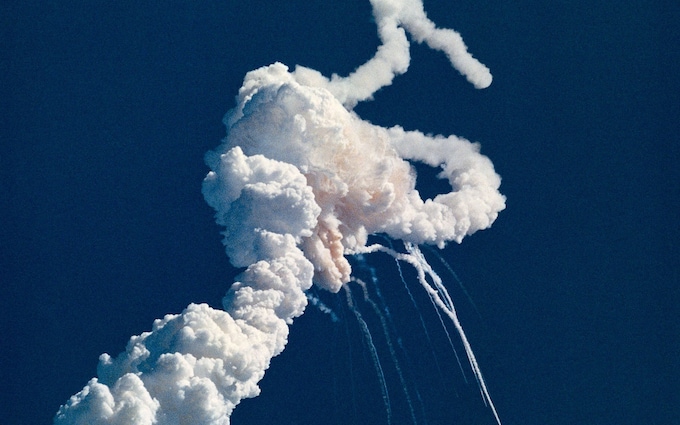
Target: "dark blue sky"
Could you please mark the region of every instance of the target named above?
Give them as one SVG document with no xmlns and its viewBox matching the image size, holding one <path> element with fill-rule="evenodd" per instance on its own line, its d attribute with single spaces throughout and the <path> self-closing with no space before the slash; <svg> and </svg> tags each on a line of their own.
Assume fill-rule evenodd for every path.
<svg viewBox="0 0 680 425">
<path fill-rule="evenodd" d="M 680 192 L 678 136 L 680 112 L 678 5 L 662 1 L 483 2 L 427 0 L 426 11 L 437 24 L 460 31 L 473 54 L 493 70 L 493 86 L 478 92 L 456 73 L 441 54 L 414 44 L 410 71 L 356 110 L 362 117 L 380 125 L 398 125 L 431 133 L 455 134 L 480 142 L 502 177 L 508 207 L 493 227 L 443 251 L 463 282 L 478 314 L 450 276 L 447 282 L 461 307 L 461 316 L 504 424 L 671 424 L 680 414 L 678 217 Z M 373 54 L 378 42 L 367 1 L 137 2 L 22 2 L 6 0 L 1 8 L 0 196 L 0 272 L 3 332 L 0 365 L 5 384 L 0 400 L 4 424 L 50 423 L 55 410 L 94 375 L 99 354 L 122 352 L 129 337 L 149 329 L 154 319 L 181 311 L 189 302 L 207 302 L 217 307 L 234 274 L 223 252 L 218 229 L 199 189 L 207 169 L 202 156 L 225 135 L 221 122 L 247 71 L 276 61 L 309 66 L 325 73 L 346 74 Z M 336 324 L 312 308 L 293 327 L 289 346 L 262 381 L 263 395 L 236 408 L 233 423 L 336 424 L 382 423 L 385 414 L 374 372 L 355 324 L 340 296 L 321 295 L 344 319 Z M 384 281 L 382 291 L 409 348 L 409 382 L 418 387 L 428 424 L 490 424 L 494 420 L 483 407 L 474 384 L 465 384 L 428 304 L 420 303 L 435 348 L 424 350 L 420 324 L 391 263 L 380 257 L 372 259 Z M 390 377 L 396 412 L 405 412 L 394 373 Z M 395 417 L 394 424 L 409 423 L 409 417 Z M 434 349 L 441 371 L 434 366 Z"/>
</svg>

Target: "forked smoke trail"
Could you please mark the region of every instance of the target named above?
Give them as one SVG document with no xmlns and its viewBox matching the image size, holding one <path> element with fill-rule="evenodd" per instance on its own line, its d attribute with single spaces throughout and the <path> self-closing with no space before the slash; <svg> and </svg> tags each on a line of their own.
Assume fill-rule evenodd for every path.
<svg viewBox="0 0 680 425">
<path fill-rule="evenodd" d="M 382 43 L 373 58 L 358 68 L 347 77 L 340 77 L 335 74 L 329 79 L 314 70 L 298 66 L 295 71 L 298 81 L 306 85 L 322 87 L 326 88 L 342 103 L 350 107 L 363 100 L 370 99 L 377 90 L 390 84 L 395 76 L 406 72 L 410 61 L 409 46 L 406 31 L 419 43 L 425 42 L 431 48 L 442 51 L 446 54 L 453 66 L 477 88 L 486 88 L 491 84 L 492 78 L 489 69 L 469 54 L 460 34 L 452 30 L 438 28 L 427 17 L 421 0 L 370 0 L 373 7 L 373 13 Z"/>
<path fill-rule="evenodd" d="M 183 313 L 155 321 L 152 330 L 131 338 L 125 351 L 116 357 L 101 355 L 96 377 L 59 409 L 54 424 L 157 424 L 228 425 L 231 412 L 242 399 L 259 395 L 258 385 L 270 363 L 286 346 L 289 326 L 308 304 L 304 292 L 314 283 L 335 293 L 350 280 L 351 267 L 344 255 L 366 251 L 367 235 L 380 232 L 412 244 L 432 244 L 441 247 L 491 225 L 504 205 L 504 198 L 498 191 L 500 180 L 489 160 L 479 153 L 478 146 L 456 136 L 434 137 L 396 127 L 386 129 L 362 120 L 350 110 L 356 103 L 365 100 L 409 67 L 407 30 L 415 39 L 445 52 L 455 67 L 480 89 L 491 82 L 489 71 L 468 53 L 457 32 L 437 28 L 426 18 L 421 0 L 371 0 L 381 42 L 376 55 L 348 77 L 325 77 L 310 68 L 299 67 L 293 72 L 279 62 L 247 73 L 235 107 L 225 119 L 228 135 L 216 150 L 205 155 L 210 170 L 202 186 L 205 199 L 216 211 L 216 222 L 224 227 L 224 244 L 232 265 L 246 268 L 224 297 L 224 311 L 192 303 Z M 424 201 L 415 189 L 415 172 L 408 160 L 442 168 L 440 177 L 448 180 L 453 191 Z"/>
</svg>

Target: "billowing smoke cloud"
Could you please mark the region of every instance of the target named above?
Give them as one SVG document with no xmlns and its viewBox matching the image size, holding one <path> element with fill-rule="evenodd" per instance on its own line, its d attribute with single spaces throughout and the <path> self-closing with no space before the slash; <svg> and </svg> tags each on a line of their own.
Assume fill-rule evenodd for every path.
<svg viewBox="0 0 680 425">
<path fill-rule="evenodd" d="M 396 127 L 387 129 L 367 123 L 350 110 L 353 105 L 368 98 L 409 67 L 407 29 L 415 39 L 446 53 L 455 67 L 480 89 L 491 83 L 489 70 L 469 55 L 458 33 L 437 28 L 427 18 L 420 0 L 371 0 L 382 43 L 375 56 L 349 76 L 327 78 L 312 69 L 299 67 L 292 73 L 280 62 L 248 73 L 238 94 L 236 107 L 225 117 L 227 136 L 220 147 L 205 156 L 210 170 L 203 183 L 203 196 L 216 213 L 216 222 L 224 228 L 224 246 L 233 266 L 246 267 L 223 299 L 224 311 L 193 304 L 180 314 L 156 320 L 151 331 L 131 338 L 125 351 L 116 357 L 101 355 L 96 377 L 59 409 L 54 424 L 159 424 L 228 425 L 231 412 L 242 399 L 259 395 L 258 385 L 270 363 L 285 347 L 290 323 L 304 312 L 307 302 L 304 292 L 314 283 L 335 293 L 350 280 L 351 268 L 344 255 L 365 251 L 368 235 L 381 232 L 413 244 L 433 244 L 439 247 L 490 226 L 504 206 L 504 197 L 497 192 L 501 181 L 489 159 L 480 154 L 478 146 L 456 136 L 434 137 Z M 416 174 L 409 160 L 440 168 L 452 191 L 424 201 L 415 188 Z"/>
</svg>

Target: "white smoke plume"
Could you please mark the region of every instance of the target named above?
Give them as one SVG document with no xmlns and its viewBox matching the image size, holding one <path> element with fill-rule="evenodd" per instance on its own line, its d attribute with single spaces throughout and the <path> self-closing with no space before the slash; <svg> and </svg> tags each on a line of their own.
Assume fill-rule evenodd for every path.
<svg viewBox="0 0 680 425">
<path fill-rule="evenodd" d="M 452 65 L 478 89 L 486 88 L 492 83 L 492 76 L 488 68 L 469 54 L 460 34 L 452 30 L 438 28 L 427 17 L 421 0 L 370 0 L 379 35 L 382 43 L 373 58 L 359 67 L 347 77 L 341 77 L 335 74 L 329 79 L 312 69 L 298 66 L 295 72 L 298 82 L 307 86 L 323 87 L 332 93 L 337 100 L 350 108 L 360 101 L 370 99 L 377 90 L 390 84 L 395 76 L 406 72 L 410 63 L 409 43 L 405 33 L 407 30 L 418 43 L 424 42 L 433 49 L 443 51 L 449 59 Z"/>
<path fill-rule="evenodd" d="M 445 52 L 455 67 L 480 89 L 492 82 L 488 69 L 470 56 L 457 32 L 437 28 L 426 17 L 421 0 L 371 0 L 382 44 L 374 57 L 349 76 L 327 78 L 312 69 L 299 67 L 292 73 L 280 62 L 248 73 L 239 92 L 236 106 L 225 118 L 227 136 L 216 150 L 205 155 L 210 170 L 203 183 L 203 196 L 216 213 L 216 222 L 224 228 L 224 246 L 233 266 L 246 267 L 223 299 L 224 311 L 192 303 L 181 313 L 156 320 L 151 331 L 131 338 L 125 351 L 116 357 L 101 355 L 96 377 L 59 409 L 54 424 L 98 424 L 227 425 L 233 408 L 243 399 L 259 395 L 258 385 L 270 363 L 286 346 L 289 325 L 303 313 L 308 301 L 304 292 L 314 283 L 334 293 L 350 280 L 351 267 L 344 255 L 365 251 L 368 235 L 380 232 L 413 244 L 433 244 L 439 247 L 490 226 L 504 207 L 504 198 L 498 191 L 500 180 L 488 158 L 480 154 L 478 146 L 458 137 L 433 137 L 396 127 L 386 129 L 364 121 L 350 109 L 407 70 L 409 62 L 407 31 L 418 41 Z M 452 191 L 424 201 L 415 188 L 416 174 L 408 160 L 442 168 L 440 177 L 449 180 Z"/>
</svg>

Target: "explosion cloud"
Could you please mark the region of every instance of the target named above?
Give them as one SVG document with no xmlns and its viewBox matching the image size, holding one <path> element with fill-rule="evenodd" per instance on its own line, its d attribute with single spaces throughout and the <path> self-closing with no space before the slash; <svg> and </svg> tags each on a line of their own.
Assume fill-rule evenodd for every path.
<svg viewBox="0 0 680 425">
<path fill-rule="evenodd" d="M 399 127 L 383 128 L 362 120 L 351 108 L 406 71 L 410 60 L 407 30 L 415 40 L 447 54 L 453 66 L 479 89 L 492 83 L 488 69 L 469 54 L 459 34 L 451 30 L 437 28 L 426 16 L 420 0 L 371 0 L 381 44 L 374 57 L 347 77 L 325 77 L 314 70 L 298 66 L 293 72 L 280 62 L 247 73 L 233 109 L 224 119 L 228 134 L 218 148 L 205 156 L 210 170 L 203 183 L 204 200 L 216 211 L 216 221 L 223 228 L 225 250 L 233 266 L 247 268 L 236 279 L 223 300 L 224 311 L 192 303 L 181 313 L 156 320 L 151 331 L 131 338 L 124 352 L 115 357 L 101 355 L 96 377 L 58 410 L 54 424 L 229 424 L 230 413 L 242 399 L 259 395 L 259 383 L 273 358 L 284 350 L 292 320 L 302 314 L 308 302 L 304 292 L 314 284 L 336 293 L 350 280 L 351 266 L 344 256 L 376 249 L 366 246 L 369 234 L 382 233 L 410 244 L 431 244 L 442 247 L 449 241 L 460 242 L 465 236 L 489 227 L 506 204 L 498 189 L 501 181 L 489 159 L 479 153 L 479 146 L 456 136 L 433 137 Z M 440 177 L 447 179 L 453 190 L 424 201 L 415 188 L 416 174 L 409 160 L 441 168 Z"/>
</svg>

